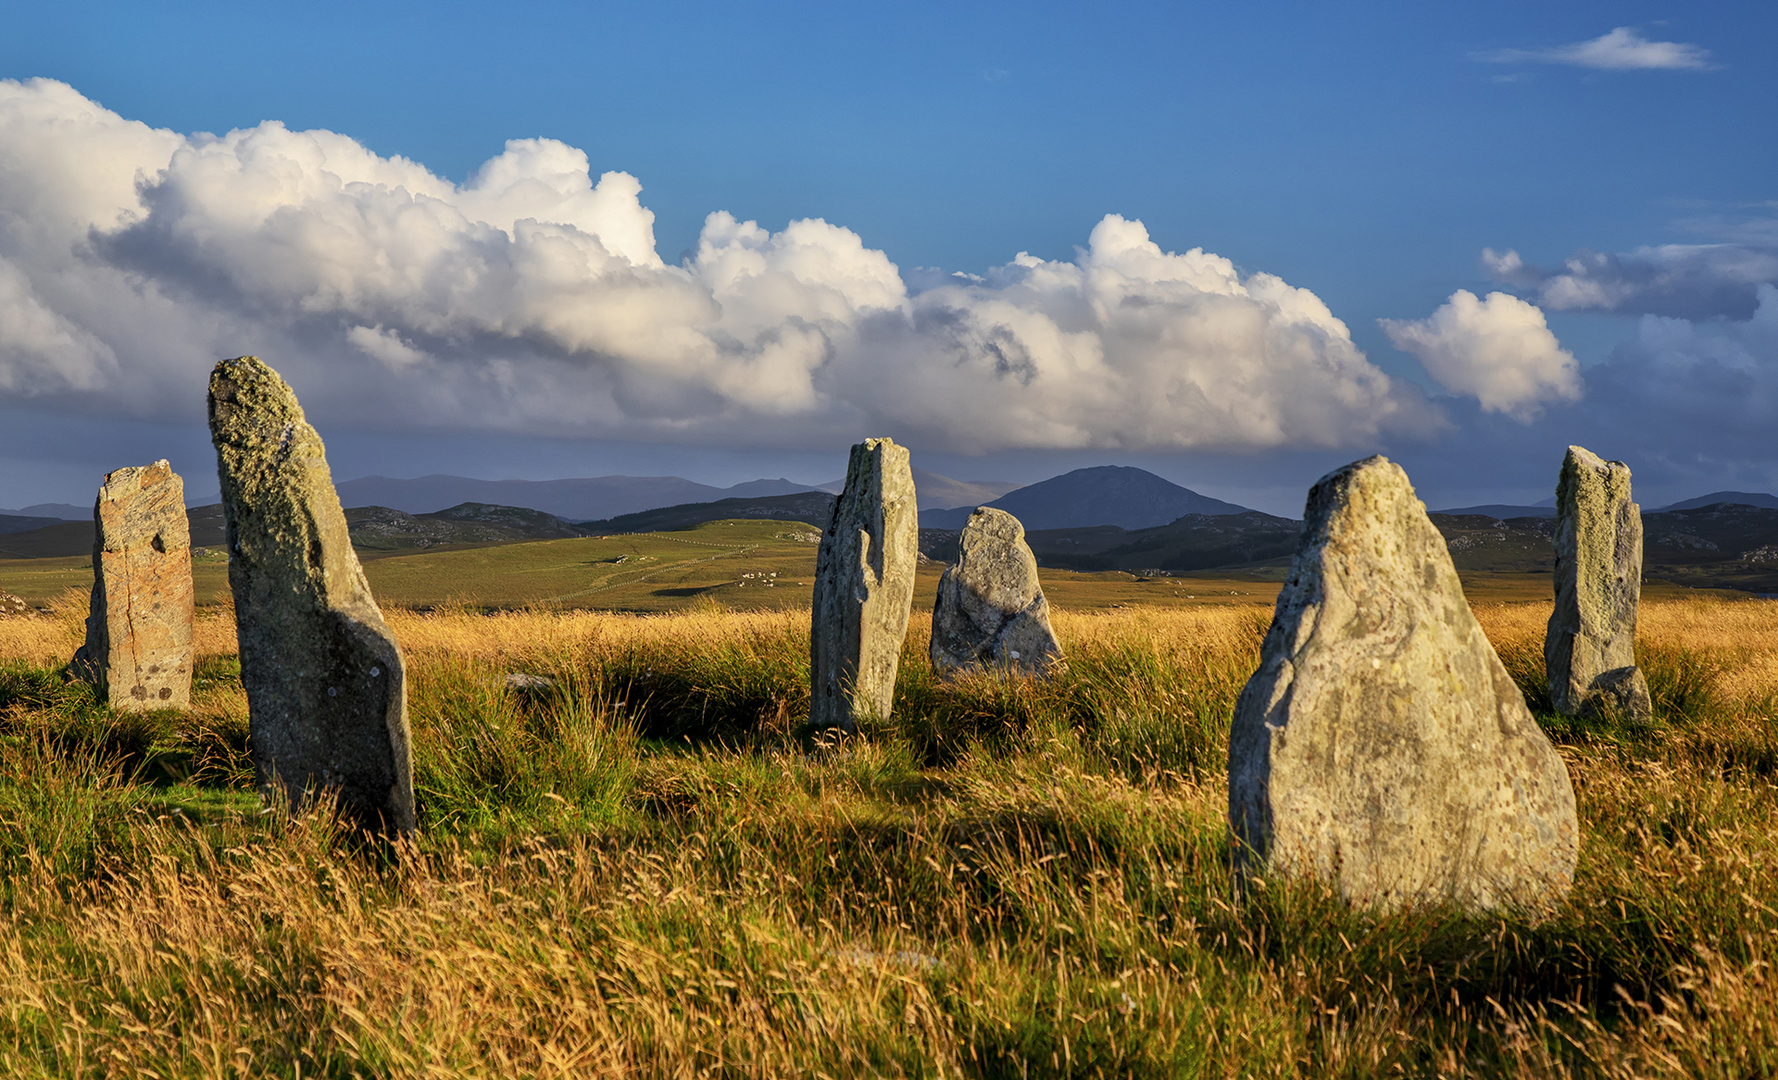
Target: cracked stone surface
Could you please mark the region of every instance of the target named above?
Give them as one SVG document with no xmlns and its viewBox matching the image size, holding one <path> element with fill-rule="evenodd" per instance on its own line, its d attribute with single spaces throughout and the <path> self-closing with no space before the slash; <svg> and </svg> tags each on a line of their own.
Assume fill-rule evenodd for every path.
<svg viewBox="0 0 1778 1080">
<path fill-rule="evenodd" d="M 229 578 L 235 601 L 243 685 L 248 695 L 251 748 L 263 793 L 298 807 L 311 799 L 334 799 L 343 817 L 374 831 L 409 831 L 415 824 L 403 657 L 375 602 L 354 552 L 318 433 L 307 423 L 294 393 L 271 367 L 251 356 L 219 362 L 210 378 L 209 417 L 218 460 L 229 547 Z"/>
<path fill-rule="evenodd" d="M 1229 817 L 1238 864 L 1244 874 L 1302 875 L 1328 882 L 1353 902 L 1389 908 L 1448 901 L 1472 910 L 1542 906 L 1569 889 L 1580 840 L 1573 793 L 1564 763 L 1535 720 L 1470 610 L 1444 542 L 1399 466 L 1374 456 L 1331 473 L 1310 490 L 1303 536 L 1262 648 L 1260 665 L 1238 698 L 1229 738 Z"/>
</svg>

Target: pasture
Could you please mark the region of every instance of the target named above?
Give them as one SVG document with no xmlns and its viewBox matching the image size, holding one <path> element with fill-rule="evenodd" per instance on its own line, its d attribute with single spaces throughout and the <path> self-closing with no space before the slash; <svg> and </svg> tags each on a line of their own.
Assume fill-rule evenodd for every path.
<svg viewBox="0 0 1778 1080">
<path fill-rule="evenodd" d="M 793 729 L 807 699 L 807 587 L 815 545 L 764 534 L 803 526 L 757 523 L 710 530 L 697 546 L 639 537 L 563 541 L 376 559 L 366 565 L 407 656 L 421 829 L 411 848 L 371 851 L 323 823 L 263 809 L 253 787 L 229 606 L 201 609 L 192 711 L 115 715 L 59 676 L 86 614 L 79 591 L 55 591 L 50 615 L 0 621 L 0 1074 L 27 1076 L 786 1076 L 1754 1076 L 1778 1072 L 1778 787 L 1778 606 L 1712 596 L 1650 596 L 1639 645 L 1658 711 L 1650 730 L 1560 721 L 1539 710 L 1574 779 L 1585 836 L 1575 890 L 1553 913 L 1474 917 L 1438 907 L 1375 916 L 1301 883 L 1234 889 L 1224 826 L 1226 723 L 1253 663 L 1277 585 L 1255 580 L 1045 574 L 1068 666 L 1047 683 L 983 676 L 935 682 L 924 657 L 934 567 L 925 567 L 892 715 L 842 747 L 806 754 Z M 1542 683 L 1543 601 L 1530 581 L 1472 588 L 1472 604 L 1527 695 Z M 512 672 L 554 680 L 542 689 L 512 689 Z M 529 548 L 531 562 L 477 563 Z"/>
</svg>

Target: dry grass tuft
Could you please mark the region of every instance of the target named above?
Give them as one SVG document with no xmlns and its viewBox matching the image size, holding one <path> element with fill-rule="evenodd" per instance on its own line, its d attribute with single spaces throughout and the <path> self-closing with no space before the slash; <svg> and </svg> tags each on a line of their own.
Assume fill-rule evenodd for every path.
<svg viewBox="0 0 1778 1080">
<path fill-rule="evenodd" d="M 0 1074 L 56 1076 L 1078 1075 L 1083 1076 L 1753 1076 L 1778 1072 L 1778 791 L 1772 703 L 1778 608 L 1752 603 L 1647 604 L 1641 646 L 1662 712 L 1645 731 L 1546 720 L 1571 765 L 1587 838 L 1574 892 L 1553 914 L 1478 918 L 1439 908 L 1374 915 L 1300 882 L 1235 891 L 1228 872 L 1222 769 L 1229 710 L 1256 657 L 1264 620 L 1241 608 L 1057 615 L 1069 664 L 1048 683 L 987 675 L 941 684 L 924 664 L 924 632 L 910 634 L 895 713 L 837 752 L 806 755 L 793 734 L 808 693 L 806 612 L 627 616 L 555 611 L 388 613 L 408 656 L 423 829 L 413 848 L 370 852 L 321 823 L 261 812 L 245 760 L 245 716 L 226 613 L 202 619 L 197 701 L 192 712 L 115 716 L 57 673 L 79 639 L 78 597 L 47 618 L 0 622 Z M 1534 695 L 1541 675 L 1542 605 L 1498 605 L 1477 612 L 1519 683 Z M 552 682 L 514 687 L 513 672 Z"/>
</svg>

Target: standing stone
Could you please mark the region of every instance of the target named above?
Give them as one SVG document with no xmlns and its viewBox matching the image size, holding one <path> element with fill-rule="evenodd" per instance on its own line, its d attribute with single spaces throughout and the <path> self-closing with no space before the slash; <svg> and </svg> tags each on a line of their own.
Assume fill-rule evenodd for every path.
<svg viewBox="0 0 1778 1080">
<path fill-rule="evenodd" d="M 1309 492 L 1302 539 L 1262 648 L 1261 663 L 1238 699 L 1229 738 L 1230 827 L 1242 869 L 1304 875 L 1328 882 L 1353 901 L 1390 908 L 1448 899 L 1470 910 L 1540 904 L 1560 895 L 1570 885 L 1579 849 L 1574 795 L 1562 760 L 1541 731 L 1468 606 L 1445 544 L 1400 467 L 1377 455 L 1324 476 Z"/>
<path fill-rule="evenodd" d="M 70 673 L 94 685 L 100 696 L 115 708 L 134 711 L 190 707 L 194 602 L 189 533 L 181 479 L 163 459 L 149 466 L 118 469 L 107 475 L 95 502 L 94 576 L 85 641 L 70 663 Z"/>
<path fill-rule="evenodd" d="M 307 422 L 294 393 L 270 367 L 250 356 L 219 362 L 211 376 L 208 415 L 218 458 L 229 549 L 229 578 L 235 601 L 242 681 L 249 701 L 249 739 L 263 794 L 284 797 L 295 809 L 311 798 L 335 798 L 343 816 L 369 830 L 411 831 L 415 825 L 403 658 L 375 603 L 353 549 L 318 434 Z"/>
<path fill-rule="evenodd" d="M 891 712 L 896 675 L 910 613 L 918 553 L 917 507 L 908 451 L 887 438 L 869 439 L 852 447 L 845 486 L 819 548 L 812 606 L 810 727 L 854 733 L 859 718 L 887 718 Z"/>
<path fill-rule="evenodd" d="M 1570 717 L 1613 711 L 1631 721 L 1646 722 L 1652 717 L 1652 704 L 1643 673 L 1635 665 L 1634 649 L 1642 563 L 1642 526 L 1638 505 L 1631 501 L 1631 472 L 1624 463 L 1605 461 L 1580 446 L 1568 447 L 1557 488 L 1555 603 L 1546 634 L 1545 657 L 1550 700 L 1556 712 Z"/>
<path fill-rule="evenodd" d="M 943 677 L 965 668 L 1001 665 L 1045 675 L 1062 654 L 1048 619 L 1048 604 L 1040 588 L 1036 559 L 1025 541 L 1024 527 L 1014 515 L 989 507 L 979 507 L 973 512 L 961 534 L 956 562 L 941 577 L 933 617 L 929 655 L 934 669 Z"/>
</svg>

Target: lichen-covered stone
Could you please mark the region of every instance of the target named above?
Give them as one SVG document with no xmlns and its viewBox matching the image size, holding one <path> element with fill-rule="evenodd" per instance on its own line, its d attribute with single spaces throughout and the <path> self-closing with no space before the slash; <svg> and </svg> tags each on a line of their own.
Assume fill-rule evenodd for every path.
<svg viewBox="0 0 1778 1080">
<path fill-rule="evenodd" d="M 248 697 L 251 748 L 263 793 L 299 806 L 311 799 L 334 799 L 343 816 L 365 829 L 407 831 L 415 826 L 403 658 L 374 600 L 353 549 L 319 436 L 306 421 L 294 393 L 272 369 L 253 356 L 219 362 L 211 376 L 209 410 L 227 527 L 230 582 L 235 600 L 242 682 Z"/>
<path fill-rule="evenodd" d="M 0 592 L 0 618 L 28 617 L 36 613 L 31 605 L 21 598 L 5 592 Z"/>
<path fill-rule="evenodd" d="M 1303 536 L 1262 648 L 1261 663 L 1238 699 L 1229 740 L 1229 810 L 1232 835 L 1243 871 L 1304 875 L 1328 882 L 1353 901 L 1388 908 L 1447 900 L 1471 909 L 1541 905 L 1569 888 L 1578 852 L 1578 827 L 1570 778 L 1468 607 L 1445 544 L 1399 467 L 1377 456 L 1334 471 L 1309 492 Z"/>
<path fill-rule="evenodd" d="M 1613 712 L 1632 721 L 1648 721 L 1653 713 L 1645 678 L 1635 663 L 1634 648 L 1640 590 L 1643 530 L 1638 505 L 1631 500 L 1631 472 L 1622 462 L 1607 462 L 1582 447 L 1570 446 L 1563 462 L 1557 490 L 1555 605 L 1548 626 L 1544 650 L 1551 706 L 1561 715 L 1576 716 Z"/>
<path fill-rule="evenodd" d="M 812 602 L 810 726 L 817 730 L 855 731 L 858 719 L 890 715 L 898 663 L 910 615 L 918 548 L 917 507 L 908 451 L 887 438 L 869 439 L 852 447 L 844 490 L 836 502 L 831 523 L 821 538 Z"/>
<path fill-rule="evenodd" d="M 70 663 L 70 673 L 91 683 L 112 707 L 132 711 L 190 707 L 194 601 L 189 534 L 181 479 L 163 459 L 149 466 L 118 469 L 107 475 L 95 503 L 94 577 L 84 642 Z"/>
<path fill-rule="evenodd" d="M 929 654 L 935 671 L 944 677 L 962 669 L 998 666 L 1045 674 L 1061 656 L 1061 649 L 1048 620 L 1048 606 L 1039 583 L 1037 562 L 1025 540 L 1025 529 L 1015 516 L 991 507 L 979 507 L 973 512 L 960 536 L 958 558 L 941 576 L 933 616 Z"/>
</svg>

